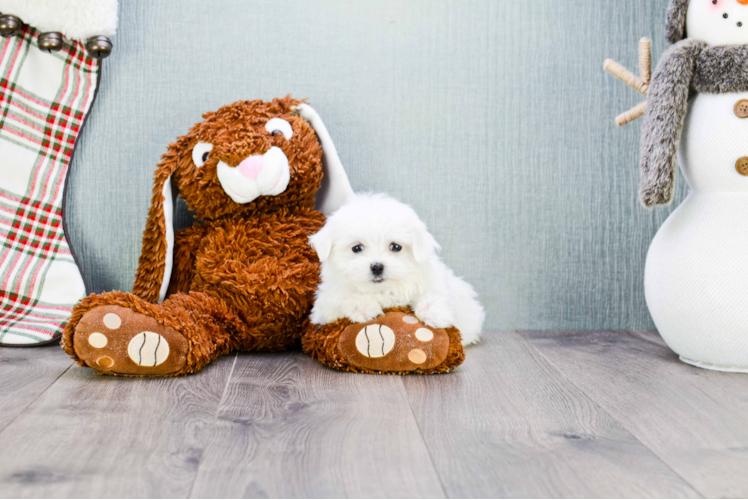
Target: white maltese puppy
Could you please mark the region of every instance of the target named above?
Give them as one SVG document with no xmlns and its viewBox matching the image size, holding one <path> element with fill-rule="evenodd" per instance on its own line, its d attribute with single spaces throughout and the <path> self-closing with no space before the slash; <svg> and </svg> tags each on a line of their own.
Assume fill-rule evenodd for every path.
<svg viewBox="0 0 748 500">
<path fill-rule="evenodd" d="M 423 323 L 434 328 L 445 328 L 454 326 L 461 331 L 464 346 L 477 342 L 481 334 L 485 313 L 472 286 L 456 276 L 438 257 L 439 246 L 412 208 L 382 194 L 363 194 L 355 196 L 329 218 L 321 231 L 309 238 L 321 262 L 321 278 L 311 316 L 311 322 L 318 325 L 327 324 L 344 317 L 356 323 L 365 323 L 382 314 L 384 309 L 395 307 L 410 307 Z"/>
</svg>

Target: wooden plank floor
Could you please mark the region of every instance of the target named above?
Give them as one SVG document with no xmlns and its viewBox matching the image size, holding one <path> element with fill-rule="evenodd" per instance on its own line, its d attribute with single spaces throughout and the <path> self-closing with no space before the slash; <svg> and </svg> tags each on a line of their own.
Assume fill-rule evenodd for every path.
<svg viewBox="0 0 748 500">
<path fill-rule="evenodd" d="M 228 355 L 196 375 L 174 379 L 125 379 L 94 376 L 90 370 L 73 365 L 57 346 L 37 349 L 0 349 L 0 497 L 573 497 L 748 497 L 748 376 L 709 372 L 681 364 L 656 335 L 648 332 L 491 332 L 480 345 L 469 349 L 465 365 L 447 375 L 398 377 L 345 374 L 327 369 L 300 353 Z"/>
</svg>

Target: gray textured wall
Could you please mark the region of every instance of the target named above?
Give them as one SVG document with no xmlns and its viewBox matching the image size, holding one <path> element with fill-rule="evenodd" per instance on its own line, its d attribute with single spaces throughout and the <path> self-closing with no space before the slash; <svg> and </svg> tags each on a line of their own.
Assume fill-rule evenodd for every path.
<svg viewBox="0 0 748 500">
<path fill-rule="evenodd" d="M 638 38 L 652 36 L 656 58 L 664 50 L 663 29 L 666 0 L 355 0 L 121 0 L 121 24 L 113 56 L 107 60 L 100 93 L 75 157 L 67 209 L 72 243 L 82 258 L 89 285 L 96 291 L 131 288 L 147 211 L 153 168 L 167 144 L 201 118 L 200 113 L 240 99 L 270 98 L 288 93 L 309 99 L 328 125 L 356 190 L 384 190 L 415 206 L 443 246 L 445 261 L 475 285 L 489 311 L 488 328 L 643 328 L 652 326 L 643 297 L 643 265 L 649 241 L 671 209 L 647 212 L 636 201 L 639 122 L 620 131 L 612 117 L 640 101 L 640 96 L 601 71 L 602 61 L 610 56 L 635 69 Z M 684 183 L 679 180 L 678 201 L 684 194 Z"/>
</svg>

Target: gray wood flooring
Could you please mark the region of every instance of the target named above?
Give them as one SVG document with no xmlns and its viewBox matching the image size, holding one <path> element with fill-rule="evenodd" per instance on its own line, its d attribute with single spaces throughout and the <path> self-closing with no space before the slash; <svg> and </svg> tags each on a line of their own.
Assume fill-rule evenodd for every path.
<svg viewBox="0 0 748 500">
<path fill-rule="evenodd" d="M 481 345 L 469 348 L 466 363 L 452 374 L 436 376 L 375 376 L 333 372 L 300 353 L 228 355 L 196 375 L 174 379 L 124 379 L 94 376 L 90 370 L 73 365 L 59 348 L 21 349 L 0 348 L 0 497 L 718 497 L 748 497 L 748 376 L 708 372 L 682 364 L 652 332 L 489 332 Z"/>
</svg>

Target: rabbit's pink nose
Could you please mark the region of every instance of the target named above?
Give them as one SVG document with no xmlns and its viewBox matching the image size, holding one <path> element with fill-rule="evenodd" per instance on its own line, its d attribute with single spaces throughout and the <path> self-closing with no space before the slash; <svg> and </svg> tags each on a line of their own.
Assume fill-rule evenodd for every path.
<svg viewBox="0 0 748 500">
<path fill-rule="evenodd" d="M 245 176 L 253 180 L 256 180 L 264 168 L 264 164 L 263 160 L 261 156 L 252 156 L 242 161 L 238 167 L 239 171 Z"/>
</svg>

